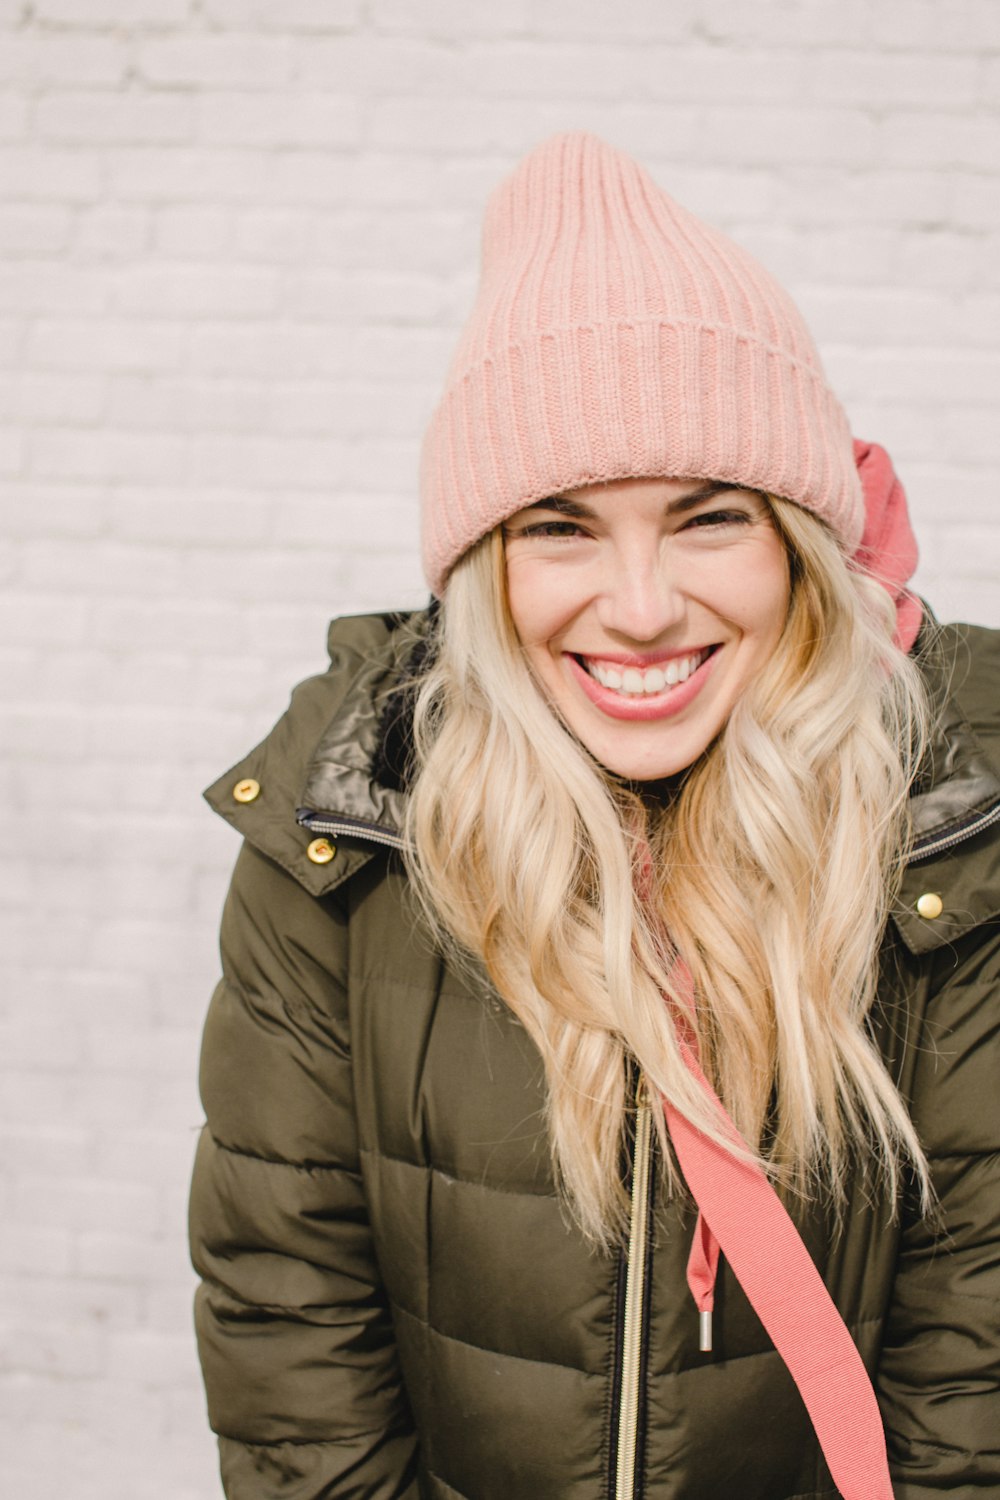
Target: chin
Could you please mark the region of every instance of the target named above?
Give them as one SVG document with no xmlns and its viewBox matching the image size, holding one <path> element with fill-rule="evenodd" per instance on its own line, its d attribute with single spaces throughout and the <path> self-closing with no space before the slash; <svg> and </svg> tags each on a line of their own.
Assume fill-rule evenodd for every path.
<svg viewBox="0 0 1000 1500">
<path fill-rule="evenodd" d="M 678 777 L 688 770 L 703 754 L 708 745 L 695 749 L 689 754 L 681 750 L 671 755 L 650 756 L 622 753 L 601 753 L 601 749 L 582 740 L 589 752 L 606 771 L 623 780 L 637 784 L 667 781 Z"/>
</svg>

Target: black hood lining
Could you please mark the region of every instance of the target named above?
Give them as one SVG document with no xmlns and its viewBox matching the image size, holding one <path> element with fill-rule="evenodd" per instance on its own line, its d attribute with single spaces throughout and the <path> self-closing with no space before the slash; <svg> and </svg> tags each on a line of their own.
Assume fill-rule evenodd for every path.
<svg viewBox="0 0 1000 1500">
<path fill-rule="evenodd" d="M 406 794 L 412 781 L 414 756 L 413 723 L 416 698 L 421 679 L 434 662 L 439 644 L 439 600 L 433 598 L 428 609 L 428 631 L 416 644 L 406 661 L 399 679 L 386 701 L 377 725 L 376 746 L 371 768 L 371 779 L 389 790 Z"/>
</svg>

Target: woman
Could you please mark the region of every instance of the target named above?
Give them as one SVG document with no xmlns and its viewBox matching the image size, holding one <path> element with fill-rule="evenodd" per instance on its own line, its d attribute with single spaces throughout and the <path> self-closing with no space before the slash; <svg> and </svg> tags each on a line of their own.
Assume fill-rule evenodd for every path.
<svg viewBox="0 0 1000 1500">
<path fill-rule="evenodd" d="M 202 1082 L 208 1120 L 192 1189 L 201 1350 L 228 1495 L 249 1497 L 760 1497 L 1000 1495 L 998 975 L 1000 728 L 995 706 L 1000 649 L 990 631 L 937 627 L 904 588 L 916 558 L 902 493 L 883 450 L 853 441 L 796 309 L 751 257 L 668 199 L 632 160 L 589 136 L 544 142 L 497 192 L 486 215 L 481 289 L 424 447 L 424 564 L 438 602 L 426 614 L 340 621 L 330 629 L 330 672 L 301 686 L 272 735 L 208 794 L 245 837 L 222 927 L 224 975 L 207 1018 Z"/>
</svg>

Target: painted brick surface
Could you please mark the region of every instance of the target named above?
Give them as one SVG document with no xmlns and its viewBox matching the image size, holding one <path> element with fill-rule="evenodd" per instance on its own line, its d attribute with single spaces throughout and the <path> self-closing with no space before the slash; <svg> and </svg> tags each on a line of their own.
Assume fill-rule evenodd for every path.
<svg viewBox="0 0 1000 1500">
<path fill-rule="evenodd" d="M 678 198 L 746 243 L 787 283 L 807 314 L 856 429 L 887 444 L 910 492 L 924 558 L 918 580 L 941 614 L 1000 625 L 1000 285 L 1000 6 L 989 0 L 930 0 L 770 0 L 723 7 L 705 0 L 507 0 L 0 0 L 0 678 L 7 707 L 0 723 L 0 954 L 0 1491 L 30 1500 L 208 1500 L 221 1494 L 191 1338 L 183 1205 L 197 1125 L 198 1030 L 216 973 L 215 929 L 235 842 L 200 805 L 199 789 L 270 727 L 295 680 L 323 666 L 325 625 L 332 614 L 422 602 L 414 495 L 419 439 L 474 289 L 479 220 L 488 191 L 522 151 L 550 130 L 587 127 L 636 152 Z"/>
</svg>

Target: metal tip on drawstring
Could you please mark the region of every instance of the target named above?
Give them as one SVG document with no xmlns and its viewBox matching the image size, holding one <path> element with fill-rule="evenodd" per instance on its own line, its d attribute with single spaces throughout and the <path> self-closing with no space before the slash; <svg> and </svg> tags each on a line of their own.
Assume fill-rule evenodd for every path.
<svg viewBox="0 0 1000 1500">
<path fill-rule="evenodd" d="M 712 1332 L 712 1309 L 699 1311 L 699 1346 L 700 1352 L 711 1352 L 713 1347 Z"/>
</svg>

